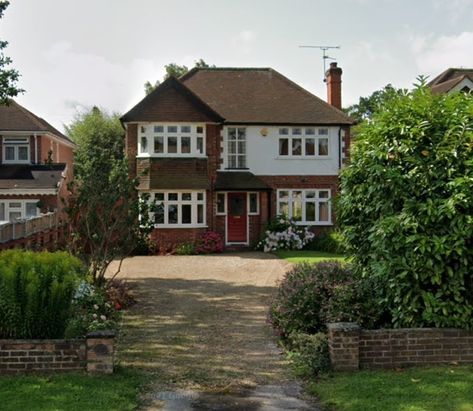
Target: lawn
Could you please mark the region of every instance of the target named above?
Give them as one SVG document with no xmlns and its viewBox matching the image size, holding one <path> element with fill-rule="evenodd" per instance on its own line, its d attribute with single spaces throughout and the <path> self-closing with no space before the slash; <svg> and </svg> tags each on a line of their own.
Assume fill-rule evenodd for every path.
<svg viewBox="0 0 473 411">
<path fill-rule="evenodd" d="M 314 263 L 326 260 L 330 260 L 345 261 L 346 257 L 341 254 L 337 254 L 319 251 L 306 251 L 284 250 L 279 250 L 273 253 L 278 257 L 293 263 L 300 263 L 305 262 L 310 263 Z"/>
<path fill-rule="evenodd" d="M 0 395 L 2 411 L 8 411 L 27 410 L 31 411 L 76 410 L 85 410 L 89 411 L 100 410 L 135 410 L 139 404 L 140 386 L 146 383 L 144 375 L 129 369 L 119 369 L 115 374 L 108 376 L 90 376 L 84 373 L 74 373 L 43 375 L 1 376 L 0 381 Z"/>
<path fill-rule="evenodd" d="M 344 411 L 473 411 L 473 366 L 453 366 L 449 367 L 417 368 L 395 371 L 363 371 L 355 373 L 336 373 L 330 376 L 324 377 L 310 384 L 309 391 L 320 399 L 323 405 L 331 410 Z"/>
</svg>

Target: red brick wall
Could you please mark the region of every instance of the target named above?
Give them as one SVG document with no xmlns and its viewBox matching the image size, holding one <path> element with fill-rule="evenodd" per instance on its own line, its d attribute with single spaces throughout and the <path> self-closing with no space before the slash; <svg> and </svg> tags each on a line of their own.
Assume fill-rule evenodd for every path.
<svg viewBox="0 0 473 411">
<path fill-rule="evenodd" d="M 389 368 L 456 363 L 461 364 L 473 364 L 473 330 L 429 328 L 370 330 L 361 330 L 354 323 L 337 323 L 328 325 L 329 344 L 332 366 L 337 370 L 355 370 L 361 368 L 375 369 L 380 368 Z"/>
<path fill-rule="evenodd" d="M 132 177 L 136 177 L 136 162 L 138 138 L 138 128 L 137 124 L 127 124 L 125 140 L 125 153 L 129 163 L 130 170 L 130 174 Z"/>
<path fill-rule="evenodd" d="M 195 244 L 200 235 L 205 232 L 207 228 L 161 228 L 153 230 L 151 234 L 151 239 L 157 246 L 156 252 L 160 254 L 173 253 L 178 245 L 186 243 Z"/>
</svg>

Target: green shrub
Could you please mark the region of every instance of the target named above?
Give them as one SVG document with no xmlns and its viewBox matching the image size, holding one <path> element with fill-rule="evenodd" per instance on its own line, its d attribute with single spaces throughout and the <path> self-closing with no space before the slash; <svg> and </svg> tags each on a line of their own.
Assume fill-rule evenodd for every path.
<svg viewBox="0 0 473 411">
<path fill-rule="evenodd" d="M 364 326 L 371 327 L 382 321 L 382 307 L 373 303 L 377 300 L 375 284 L 368 280 L 355 275 L 347 266 L 335 261 L 327 261 L 314 264 L 299 264 L 286 274 L 279 286 L 277 293 L 271 305 L 269 316 L 270 321 L 284 339 L 294 332 L 300 332 L 312 334 L 325 330 L 326 322 L 355 321 Z"/>
<path fill-rule="evenodd" d="M 193 244 L 189 243 L 184 243 L 180 244 L 176 247 L 175 252 L 176 255 L 191 255 L 195 254 L 195 248 Z"/>
<path fill-rule="evenodd" d="M 412 92 L 393 97 L 371 121 L 360 128 L 354 148 L 351 153 L 350 165 L 342 171 L 338 218 L 352 255 L 353 267 L 357 274 L 374 278 L 382 288 L 382 298 L 388 307 L 394 327 L 450 327 L 473 328 L 473 96 L 463 93 L 433 96 L 427 87 L 419 86 Z"/>
<path fill-rule="evenodd" d="M 70 315 L 70 308 L 72 296 L 78 280 L 84 275 L 84 268 L 79 260 L 64 252 L 51 253 L 47 252 L 35 252 L 16 250 L 11 250 L 0 253 L 0 338 L 63 338 L 65 327 Z"/>
<path fill-rule="evenodd" d="M 331 368 L 327 335 L 324 333 L 308 334 L 304 333 L 293 333 L 289 336 L 287 346 L 289 350 L 289 357 L 294 363 L 297 374 L 303 376 L 312 377 L 327 371 Z"/>
<path fill-rule="evenodd" d="M 307 250 L 320 251 L 324 252 L 342 254 L 346 252 L 343 236 L 339 231 L 329 231 L 331 232 L 321 234 L 314 237 L 314 239 L 303 248 Z"/>
</svg>

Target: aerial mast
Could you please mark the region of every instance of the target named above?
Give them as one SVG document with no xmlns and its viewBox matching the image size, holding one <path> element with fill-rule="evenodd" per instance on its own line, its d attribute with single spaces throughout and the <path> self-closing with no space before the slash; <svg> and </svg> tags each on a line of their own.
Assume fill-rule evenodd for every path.
<svg viewBox="0 0 473 411">
<path fill-rule="evenodd" d="M 319 49 L 323 51 L 323 57 L 322 55 L 323 60 L 324 70 L 324 77 L 323 81 L 325 82 L 326 64 L 326 60 L 328 59 L 335 60 L 334 58 L 328 55 L 327 56 L 327 51 L 331 49 L 340 49 L 340 46 L 328 46 L 308 45 L 301 45 L 298 47 L 303 48 L 315 48 Z"/>
</svg>

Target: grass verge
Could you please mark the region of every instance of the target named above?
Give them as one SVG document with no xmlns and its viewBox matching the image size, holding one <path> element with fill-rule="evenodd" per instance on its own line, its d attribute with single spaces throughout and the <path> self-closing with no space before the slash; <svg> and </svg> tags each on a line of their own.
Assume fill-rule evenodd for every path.
<svg viewBox="0 0 473 411">
<path fill-rule="evenodd" d="M 99 411 L 112 410 L 116 411 L 135 410 L 139 405 L 140 388 L 147 382 L 146 376 L 142 373 L 132 370 L 119 367 L 113 375 L 101 376 L 91 376 L 84 373 L 73 373 L 40 375 L 0 376 L 0 395 L 2 411 L 15 411 L 19 410 L 38 411 L 64 410 L 71 411 L 78 410 Z"/>
<path fill-rule="evenodd" d="M 317 379 L 317 381 L 309 384 L 309 392 L 317 397 L 328 410 L 346 411 L 473 411 L 473 366 L 446 366 L 442 367 L 416 368 L 396 371 L 362 371 L 354 373 L 337 373 Z"/>
<path fill-rule="evenodd" d="M 337 254 L 319 251 L 278 250 L 273 253 L 278 257 L 293 263 L 300 263 L 305 262 L 310 263 L 314 263 L 326 260 L 346 261 L 346 257 L 341 254 Z"/>
</svg>

